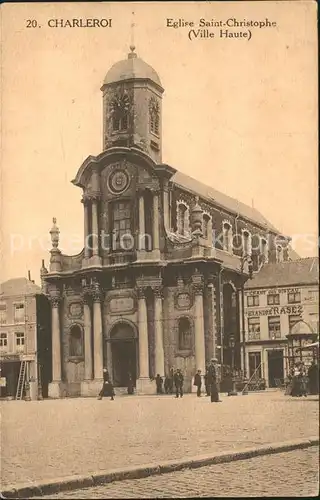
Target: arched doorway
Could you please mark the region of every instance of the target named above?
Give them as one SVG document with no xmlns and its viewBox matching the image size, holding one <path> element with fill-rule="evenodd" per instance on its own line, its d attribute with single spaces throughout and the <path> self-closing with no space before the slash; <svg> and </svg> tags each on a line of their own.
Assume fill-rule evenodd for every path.
<svg viewBox="0 0 320 500">
<path fill-rule="evenodd" d="M 136 338 L 134 327 L 130 323 L 124 322 L 118 322 L 112 329 L 110 333 L 110 337 L 112 361 L 112 376 L 114 387 L 125 387 L 128 383 L 129 375 L 130 373 L 135 386 L 137 371 L 137 361 Z"/>
</svg>

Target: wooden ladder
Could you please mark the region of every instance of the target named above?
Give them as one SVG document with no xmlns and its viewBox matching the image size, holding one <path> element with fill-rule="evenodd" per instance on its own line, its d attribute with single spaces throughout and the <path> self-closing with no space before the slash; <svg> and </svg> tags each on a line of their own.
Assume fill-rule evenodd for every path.
<svg viewBox="0 0 320 500">
<path fill-rule="evenodd" d="M 27 362 L 26 361 L 22 361 L 20 365 L 20 369 L 17 387 L 16 396 L 16 400 L 21 400 L 23 395 L 25 385 L 26 371 L 26 366 Z"/>
</svg>

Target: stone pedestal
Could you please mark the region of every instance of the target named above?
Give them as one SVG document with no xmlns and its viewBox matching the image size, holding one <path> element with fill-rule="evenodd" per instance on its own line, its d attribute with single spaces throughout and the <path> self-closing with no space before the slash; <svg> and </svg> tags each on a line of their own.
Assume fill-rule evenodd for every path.
<svg viewBox="0 0 320 500">
<path fill-rule="evenodd" d="M 99 393 L 100 392 L 103 385 L 103 379 L 99 380 L 86 380 L 81 382 L 81 387 L 80 391 L 81 393 L 81 397 L 98 397 Z"/>
<path fill-rule="evenodd" d="M 136 382 L 136 393 L 139 394 L 144 395 L 149 394 L 156 394 L 156 385 L 155 381 L 152 381 L 148 378 L 138 378 Z"/>
<path fill-rule="evenodd" d="M 58 399 L 64 397 L 66 397 L 67 392 L 65 383 L 64 383 L 60 381 L 56 381 L 49 383 L 48 392 L 48 397 L 54 399 Z"/>
<path fill-rule="evenodd" d="M 38 383 L 35 379 L 34 381 L 30 381 L 30 398 L 33 402 L 34 401 L 38 399 Z"/>
</svg>

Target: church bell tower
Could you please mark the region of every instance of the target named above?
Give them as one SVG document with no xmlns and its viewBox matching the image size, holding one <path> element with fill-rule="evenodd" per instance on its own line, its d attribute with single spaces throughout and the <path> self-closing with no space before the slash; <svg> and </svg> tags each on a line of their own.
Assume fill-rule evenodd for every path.
<svg viewBox="0 0 320 500">
<path fill-rule="evenodd" d="M 127 58 L 114 64 L 107 73 L 101 88 L 103 95 L 103 150 L 117 146 L 128 147 L 135 147 L 144 151 L 157 163 L 161 163 L 162 137 L 161 123 L 162 119 L 162 95 L 164 91 L 158 75 L 154 69 L 137 56 L 133 44 Z"/>
</svg>

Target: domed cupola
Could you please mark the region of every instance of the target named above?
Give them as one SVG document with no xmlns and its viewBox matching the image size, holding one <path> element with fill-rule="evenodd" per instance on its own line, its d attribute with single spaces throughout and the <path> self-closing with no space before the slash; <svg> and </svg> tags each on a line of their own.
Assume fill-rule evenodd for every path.
<svg viewBox="0 0 320 500">
<path fill-rule="evenodd" d="M 101 88 L 103 95 L 103 144 L 104 150 L 114 146 L 138 147 L 151 156 L 157 164 L 161 162 L 161 141 L 162 95 L 164 91 L 158 74 L 152 67 L 136 55 L 134 46 L 131 46 L 127 59 L 115 63 L 107 73 Z"/>
<path fill-rule="evenodd" d="M 162 88 L 160 79 L 156 71 L 148 64 L 140 58 L 139 58 L 135 52 L 135 47 L 131 45 L 130 49 L 131 51 L 128 55 L 127 59 L 122 60 L 114 64 L 108 71 L 104 80 L 104 85 L 108 85 L 113 83 L 117 83 L 121 81 L 125 81 L 135 79 L 149 80 L 159 86 L 162 91 Z"/>
</svg>

